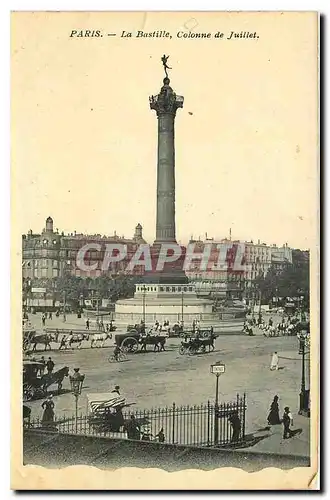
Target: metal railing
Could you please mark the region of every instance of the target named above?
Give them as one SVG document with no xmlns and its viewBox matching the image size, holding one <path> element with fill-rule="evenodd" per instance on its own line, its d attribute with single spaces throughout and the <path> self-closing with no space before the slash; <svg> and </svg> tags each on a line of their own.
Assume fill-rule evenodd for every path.
<svg viewBox="0 0 330 500">
<path fill-rule="evenodd" d="M 169 407 L 146 410 L 130 410 L 125 412 L 117 411 L 116 413 L 83 415 L 68 418 L 56 419 L 52 422 L 44 422 L 40 419 L 31 420 L 24 423 L 25 428 L 54 431 L 64 434 L 90 435 L 124 439 L 153 440 L 175 445 L 200 446 L 236 446 L 245 442 L 245 435 L 246 395 L 241 398 L 238 394 L 236 400 L 229 403 L 219 403 L 217 412 L 214 404 L 209 402 L 206 404 L 189 406 L 178 406 L 174 403 Z M 215 433 L 215 422 L 218 418 L 218 431 Z M 132 425 L 139 430 L 132 435 Z M 215 443 L 217 433 L 219 437 Z"/>
</svg>

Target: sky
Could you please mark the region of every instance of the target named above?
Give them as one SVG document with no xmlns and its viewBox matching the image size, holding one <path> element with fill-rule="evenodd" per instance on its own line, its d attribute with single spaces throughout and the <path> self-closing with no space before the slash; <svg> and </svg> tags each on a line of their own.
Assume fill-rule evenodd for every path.
<svg viewBox="0 0 330 500">
<path fill-rule="evenodd" d="M 149 109 L 149 96 L 159 92 L 164 74 L 160 58 L 164 53 L 169 55 L 171 85 L 176 93 L 184 96 L 184 108 L 178 110 L 175 123 L 176 157 L 176 217 L 177 239 L 184 244 L 192 237 L 228 238 L 230 227 L 233 239 L 251 240 L 306 249 L 316 245 L 318 228 L 317 29 L 317 16 L 309 13 L 248 14 L 185 13 L 16 13 L 12 15 L 11 69 L 12 101 L 12 133 L 11 150 L 12 172 L 12 211 L 15 228 L 20 233 L 41 231 L 49 214 L 59 231 L 125 235 L 131 238 L 137 223 L 142 223 L 144 238 L 150 242 L 155 239 L 157 146 L 157 120 L 155 112 Z M 124 32 L 166 30 L 173 38 L 151 38 L 119 37 Z M 224 32 L 224 38 L 198 39 L 176 38 L 176 32 Z M 71 30 L 100 30 L 102 37 L 70 37 Z M 226 40 L 231 31 L 257 33 L 260 38 Z M 117 33 L 116 37 L 106 36 L 109 32 Z"/>
</svg>

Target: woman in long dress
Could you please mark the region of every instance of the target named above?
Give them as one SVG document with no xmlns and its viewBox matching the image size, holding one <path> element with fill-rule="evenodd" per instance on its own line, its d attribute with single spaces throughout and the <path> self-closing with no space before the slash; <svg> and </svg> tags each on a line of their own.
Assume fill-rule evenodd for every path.
<svg viewBox="0 0 330 500">
<path fill-rule="evenodd" d="M 272 355 L 270 367 L 270 370 L 278 370 L 278 366 L 279 360 L 277 352 L 274 352 Z"/>
<path fill-rule="evenodd" d="M 42 404 L 41 406 L 44 411 L 43 413 L 42 420 L 42 424 L 45 426 L 52 426 L 54 423 L 54 403 L 52 399 L 52 395 L 50 395 Z"/>
<path fill-rule="evenodd" d="M 270 411 L 268 415 L 267 420 L 269 425 L 277 425 L 281 423 L 280 417 L 279 414 L 279 406 L 278 401 L 279 399 L 277 395 L 275 395 L 270 407 Z"/>
</svg>

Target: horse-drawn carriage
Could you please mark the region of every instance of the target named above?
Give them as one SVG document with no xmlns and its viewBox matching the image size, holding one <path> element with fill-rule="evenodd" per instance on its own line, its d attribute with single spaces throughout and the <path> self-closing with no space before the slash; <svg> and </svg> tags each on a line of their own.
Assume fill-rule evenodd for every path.
<svg viewBox="0 0 330 500">
<path fill-rule="evenodd" d="M 47 388 L 56 383 L 58 387 L 58 394 L 61 391 L 64 377 L 69 376 L 69 367 L 63 367 L 53 373 L 48 373 L 44 374 L 45 364 L 34 360 L 23 360 L 23 401 L 28 401 L 40 397 L 44 397 L 47 393 Z"/>
<path fill-rule="evenodd" d="M 216 336 L 211 330 L 207 330 L 199 333 L 198 335 L 190 337 L 186 334 L 184 339 L 181 343 L 179 349 L 179 353 L 182 355 L 186 354 L 193 355 L 199 353 L 205 353 L 208 346 L 208 352 L 214 351 L 214 343 Z"/>
<path fill-rule="evenodd" d="M 115 335 L 115 342 L 118 347 L 124 352 L 129 352 L 133 353 L 139 351 L 139 347 L 141 351 L 146 351 L 148 345 L 154 346 L 154 351 L 161 351 L 165 350 L 165 345 L 168 334 L 164 332 L 156 333 L 141 333 L 134 329 L 133 329 L 125 333 Z"/>
<path fill-rule="evenodd" d="M 44 393 L 42 379 L 41 375 L 44 368 L 44 364 L 39 362 L 26 360 L 27 361 L 23 361 L 23 401 L 27 401 L 32 399 L 40 395 L 41 397 Z"/>
<path fill-rule="evenodd" d="M 125 425 L 127 422 L 123 414 L 123 409 L 129 407 L 136 403 L 127 403 L 125 398 L 116 393 L 112 392 L 113 393 L 103 393 L 87 394 L 88 408 L 89 424 L 93 429 L 93 431 L 97 433 L 116 432 L 124 432 Z"/>
</svg>

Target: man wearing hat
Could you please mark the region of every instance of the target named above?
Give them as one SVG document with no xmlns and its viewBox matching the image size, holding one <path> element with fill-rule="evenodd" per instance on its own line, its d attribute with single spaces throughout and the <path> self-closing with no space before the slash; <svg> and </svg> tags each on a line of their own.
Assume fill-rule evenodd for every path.
<svg viewBox="0 0 330 500">
<path fill-rule="evenodd" d="M 283 439 L 287 439 L 292 437 L 292 432 L 289 427 L 293 425 L 293 418 L 291 413 L 289 407 L 285 407 L 283 416 L 282 421 L 284 428 Z"/>
<path fill-rule="evenodd" d="M 114 390 L 110 391 L 113 393 L 117 393 L 120 397 L 120 386 L 118 385 L 116 385 Z"/>
</svg>

